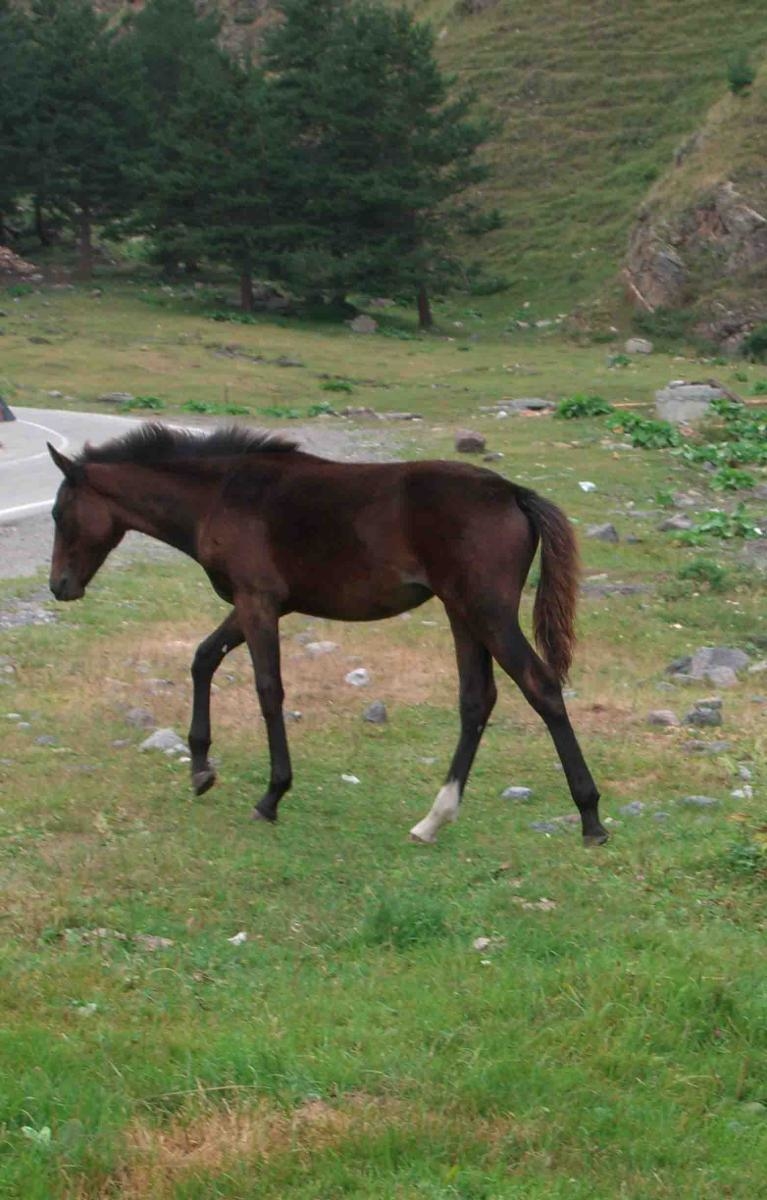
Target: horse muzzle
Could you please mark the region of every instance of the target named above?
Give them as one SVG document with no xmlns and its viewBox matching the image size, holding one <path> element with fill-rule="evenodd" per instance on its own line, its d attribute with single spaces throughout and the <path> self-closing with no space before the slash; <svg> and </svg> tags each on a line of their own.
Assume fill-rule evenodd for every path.
<svg viewBox="0 0 767 1200">
<path fill-rule="evenodd" d="M 50 589 L 56 599 L 63 602 L 76 600 L 82 598 L 85 592 L 85 586 L 65 573 L 55 579 L 51 576 L 49 584 Z"/>
</svg>

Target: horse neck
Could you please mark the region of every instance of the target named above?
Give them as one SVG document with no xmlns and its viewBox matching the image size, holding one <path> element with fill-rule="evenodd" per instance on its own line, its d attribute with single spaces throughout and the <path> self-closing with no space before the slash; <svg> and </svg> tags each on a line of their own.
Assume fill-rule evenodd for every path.
<svg viewBox="0 0 767 1200">
<path fill-rule="evenodd" d="M 147 466 L 127 463 L 111 464 L 93 464 L 89 465 L 89 478 L 94 487 L 111 501 L 115 518 L 128 530 L 134 530 L 164 542 L 194 557 L 198 524 L 210 507 L 214 488 L 220 487 L 220 480 L 212 479 L 206 471 L 199 476 L 183 474 L 160 464 Z"/>
</svg>

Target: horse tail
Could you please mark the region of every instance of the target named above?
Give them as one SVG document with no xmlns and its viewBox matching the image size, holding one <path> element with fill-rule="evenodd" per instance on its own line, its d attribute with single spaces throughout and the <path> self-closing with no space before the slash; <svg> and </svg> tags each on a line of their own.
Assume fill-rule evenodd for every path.
<svg viewBox="0 0 767 1200">
<path fill-rule="evenodd" d="M 539 540 L 541 549 L 540 574 L 533 609 L 533 621 L 535 640 L 545 660 L 555 673 L 560 683 L 565 681 L 571 665 L 575 643 L 575 617 L 580 571 L 578 548 L 570 521 L 562 510 L 533 491 L 521 488 L 517 492 L 517 502 L 529 520 Z"/>
</svg>

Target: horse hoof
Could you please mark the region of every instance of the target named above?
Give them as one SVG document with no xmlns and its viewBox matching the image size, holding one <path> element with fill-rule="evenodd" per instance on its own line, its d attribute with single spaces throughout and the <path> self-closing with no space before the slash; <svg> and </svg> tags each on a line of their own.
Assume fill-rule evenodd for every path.
<svg viewBox="0 0 767 1200">
<path fill-rule="evenodd" d="M 277 824 L 277 816 L 275 815 L 270 816 L 263 813 L 257 807 L 253 809 L 251 816 L 252 820 L 257 821 L 263 821 L 270 824 Z"/>
<path fill-rule="evenodd" d="M 421 836 L 413 831 L 409 832 L 408 839 L 412 844 L 425 845 L 432 845 L 436 843 L 436 837 L 430 837 L 430 838 Z"/>
<path fill-rule="evenodd" d="M 192 774 L 192 784 L 194 792 L 197 796 L 201 796 L 211 788 L 216 783 L 216 772 L 211 768 L 207 768 Z"/>
<path fill-rule="evenodd" d="M 603 829 L 600 833 L 591 835 L 584 835 L 583 840 L 584 847 L 589 848 L 605 844 L 609 838 L 609 834 Z"/>
</svg>

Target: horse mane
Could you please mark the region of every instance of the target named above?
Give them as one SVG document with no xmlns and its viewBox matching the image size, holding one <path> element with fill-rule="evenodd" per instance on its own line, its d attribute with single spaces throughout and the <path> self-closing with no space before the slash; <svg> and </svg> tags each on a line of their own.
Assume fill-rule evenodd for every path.
<svg viewBox="0 0 767 1200">
<path fill-rule="evenodd" d="M 247 456 L 260 452 L 287 453 L 297 451 L 297 443 L 278 434 L 236 426 L 217 428 L 207 434 L 168 426 L 155 422 L 146 422 L 124 435 L 97 446 L 87 444 L 74 461 L 76 465 L 83 466 L 92 463 L 152 465 L 163 463 L 179 463 L 191 460 L 225 458 Z"/>
</svg>

